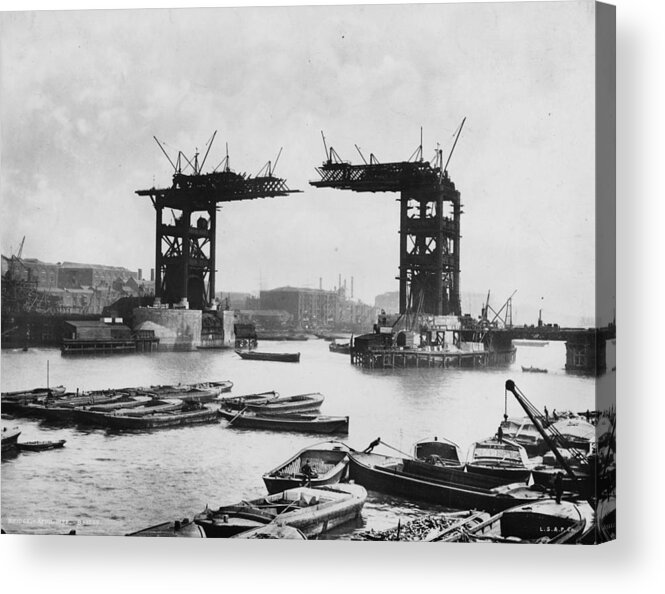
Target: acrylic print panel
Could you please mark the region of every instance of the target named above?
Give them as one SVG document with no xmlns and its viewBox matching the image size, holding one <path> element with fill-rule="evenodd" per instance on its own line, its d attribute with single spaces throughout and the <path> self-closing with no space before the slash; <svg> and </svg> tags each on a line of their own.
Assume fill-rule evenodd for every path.
<svg viewBox="0 0 665 594">
<path fill-rule="evenodd" d="M 613 231 L 613 164 L 596 145 L 613 146 L 613 10 L 587 2 L 3 13 L 2 17 L 2 529 L 9 534 L 120 535 L 314 540 L 593 543 L 614 538 L 615 354 Z"/>
</svg>

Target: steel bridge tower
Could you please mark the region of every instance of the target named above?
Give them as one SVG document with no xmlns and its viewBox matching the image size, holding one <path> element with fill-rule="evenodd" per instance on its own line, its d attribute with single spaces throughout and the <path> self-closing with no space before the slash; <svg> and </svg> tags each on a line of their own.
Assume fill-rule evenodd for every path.
<svg viewBox="0 0 665 594">
<path fill-rule="evenodd" d="M 162 189 L 153 188 L 135 191 L 140 196 L 149 196 L 156 211 L 155 246 L 155 296 L 161 299 L 162 303 L 177 304 L 186 299 L 191 309 L 204 309 L 212 304 L 215 297 L 216 214 L 220 203 L 281 196 L 300 191 L 288 189 L 285 180 L 273 175 L 279 154 L 274 166 L 269 161 L 256 178 L 230 170 L 228 154 L 213 172 L 204 174 L 202 169 L 216 133 L 209 141 L 205 157 L 199 165 L 197 153 L 191 162 L 179 151 L 175 165 L 160 143 L 156 140 L 174 169 L 174 173 L 171 187 Z M 164 222 L 164 209 L 170 209 L 173 213 L 174 220 L 171 224 Z M 190 174 L 183 173 L 183 162 L 185 167 L 190 170 Z"/>
<path fill-rule="evenodd" d="M 410 311 L 436 315 L 461 315 L 460 290 L 460 220 L 461 210 L 460 195 L 442 163 L 442 153 L 438 149 L 434 165 L 422 160 L 422 141 L 414 161 L 379 163 L 372 154 L 368 163 L 361 154 L 364 165 L 355 165 L 341 160 L 332 147 L 326 149 L 327 159 L 317 171 L 322 179 L 310 182 L 312 186 L 344 189 L 359 192 L 400 192 L 400 252 L 399 279 L 400 314 Z"/>
</svg>

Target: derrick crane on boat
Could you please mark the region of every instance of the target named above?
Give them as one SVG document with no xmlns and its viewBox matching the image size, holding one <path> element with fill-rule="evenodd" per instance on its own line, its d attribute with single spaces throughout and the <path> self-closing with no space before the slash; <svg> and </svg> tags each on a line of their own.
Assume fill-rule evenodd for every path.
<svg viewBox="0 0 665 594">
<path fill-rule="evenodd" d="M 217 224 L 216 215 L 220 204 L 244 200 L 284 196 L 300 191 L 289 189 L 284 179 L 275 176 L 275 169 L 281 153 L 281 148 L 274 164 L 270 161 L 254 176 L 244 173 L 237 173 L 231 169 L 227 145 L 225 158 L 209 173 L 202 173 L 216 135 L 216 130 L 207 143 L 205 153 L 200 162 L 198 149 L 190 159 L 181 150 L 173 160 L 160 141 L 153 137 L 173 169 L 172 184 L 169 188 L 137 190 L 136 195 L 150 197 L 156 213 L 155 254 L 155 295 L 164 303 L 176 304 L 185 300 L 191 309 L 203 309 L 211 304 L 215 297 L 215 261 Z M 164 222 L 164 209 L 170 209 L 174 219 L 171 224 Z M 196 212 L 199 216 L 193 225 L 192 217 Z"/>
<path fill-rule="evenodd" d="M 355 146 L 364 164 L 355 165 L 341 159 L 333 147 L 328 145 L 322 132 L 326 161 L 316 169 L 321 179 L 309 183 L 315 187 L 348 190 L 359 192 L 399 192 L 400 220 L 399 310 L 402 315 L 419 307 L 423 314 L 440 315 L 461 315 L 460 287 L 460 217 L 462 212 L 459 192 L 449 177 L 447 168 L 465 122 L 465 117 L 456 133 L 455 140 L 447 160 L 444 165 L 442 149 L 437 148 L 433 162 L 423 160 L 422 132 L 419 146 L 407 161 L 380 163 L 373 153 L 366 160 L 359 147 Z"/>
<path fill-rule="evenodd" d="M 570 446 L 564 436 L 554 427 L 547 423 L 545 416 L 537 409 L 517 387 L 512 380 L 507 380 L 505 384 L 506 394 L 508 391 L 513 394 L 545 441 L 548 447 L 552 452 L 561 466 L 573 481 L 578 481 L 581 477 L 577 475 L 569 462 L 559 451 L 559 447 L 567 449 L 572 455 L 579 465 L 584 467 L 589 465 L 588 458 L 578 450 Z"/>
</svg>

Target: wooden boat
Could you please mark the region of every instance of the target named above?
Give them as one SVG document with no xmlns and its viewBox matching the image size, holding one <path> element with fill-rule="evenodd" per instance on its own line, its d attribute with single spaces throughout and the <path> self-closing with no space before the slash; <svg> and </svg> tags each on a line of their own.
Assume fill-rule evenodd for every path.
<svg viewBox="0 0 665 594">
<path fill-rule="evenodd" d="M 444 438 L 440 440 L 435 436 L 433 440 L 422 440 L 417 442 L 414 446 L 414 458 L 421 460 L 430 464 L 451 468 L 464 469 L 464 463 L 459 446 L 450 440 Z"/>
<path fill-rule="evenodd" d="M 62 440 L 54 441 L 36 441 L 17 443 L 19 450 L 34 451 L 41 451 L 60 448 L 64 447 L 66 440 Z"/>
<path fill-rule="evenodd" d="M 331 352 L 343 354 L 350 354 L 350 343 L 338 343 L 334 340 L 329 346 L 330 353 Z"/>
<path fill-rule="evenodd" d="M 1 447 L 1 451 L 7 451 L 16 448 L 18 438 L 22 431 L 17 427 L 12 428 L 2 427 Z"/>
<path fill-rule="evenodd" d="M 247 404 L 246 409 L 252 412 L 258 413 L 262 415 L 281 414 L 302 413 L 318 410 L 325 398 L 321 393 L 309 393 L 283 397 L 279 397 L 262 404 Z"/>
<path fill-rule="evenodd" d="M 457 509 L 476 509 L 493 513 L 515 506 L 549 498 L 548 494 L 541 489 L 528 487 L 522 483 L 502 484 L 501 479 L 435 466 L 424 462 L 386 456 L 379 454 L 350 451 L 349 478 L 371 490 L 391 494 Z"/>
<path fill-rule="evenodd" d="M 189 384 L 179 384 L 175 385 L 153 385 L 146 387 L 133 388 L 134 394 L 151 395 L 158 398 L 177 398 L 193 402 L 195 401 L 203 403 L 210 402 L 216 399 L 221 392 L 221 388 L 211 386 L 203 387 L 203 385 Z"/>
<path fill-rule="evenodd" d="M 166 522 L 127 534 L 126 536 L 143 537 L 177 537 L 200 538 L 205 538 L 205 533 L 199 525 L 185 517 L 184 519 L 171 522 Z"/>
<path fill-rule="evenodd" d="M 573 448 L 586 454 L 591 454 L 596 440 L 596 426 L 579 417 L 569 417 L 557 421 L 551 424 L 551 427 L 557 431 L 563 439 L 563 444 L 558 439 L 556 444 L 566 448 Z"/>
<path fill-rule="evenodd" d="M 265 404 L 275 399 L 279 396 L 278 392 L 273 391 L 259 393 L 246 395 L 220 398 L 221 407 L 232 410 L 243 410 L 249 405 Z"/>
<path fill-rule="evenodd" d="M 318 487 L 323 485 L 336 484 L 344 479 L 348 469 L 348 446 L 338 441 L 330 441 L 315 444 L 303 449 L 287 460 L 263 475 L 263 480 L 269 493 L 275 493 L 300 486 Z M 302 473 L 302 468 L 307 462 L 313 470 L 312 475 L 309 477 Z"/>
<path fill-rule="evenodd" d="M 443 542 L 477 542 L 481 541 L 511 543 L 570 544 L 580 542 L 594 527 L 594 511 L 587 502 L 575 502 L 563 501 L 558 504 L 551 499 L 518 506 L 502 511 L 483 522 L 466 530 L 443 538 Z"/>
<path fill-rule="evenodd" d="M 66 390 L 64 386 L 61 385 L 48 388 L 35 388 L 31 390 L 2 392 L 0 396 L 3 402 L 6 400 L 33 400 L 46 397 L 50 392 L 52 396 L 58 396 L 64 394 Z"/>
<path fill-rule="evenodd" d="M 230 392 L 233 386 L 233 382 L 229 380 L 225 380 L 221 381 L 214 381 L 204 382 L 196 385 L 196 387 L 203 389 L 212 389 L 219 390 L 219 394 L 226 393 Z"/>
<path fill-rule="evenodd" d="M 243 532 L 278 522 L 283 525 L 297 528 L 307 537 L 316 536 L 360 516 L 367 494 L 363 486 L 352 484 L 338 484 L 316 488 L 298 487 L 249 501 L 243 501 L 234 505 L 224 506 L 215 511 L 207 509 L 195 517 L 195 522 L 202 526 L 208 538 L 230 538 Z"/>
<path fill-rule="evenodd" d="M 510 418 L 502 422 L 500 426 L 503 433 L 503 437 L 511 440 L 525 448 L 527 455 L 531 457 L 540 456 L 547 451 L 548 447 L 538 430 L 528 417 L 522 418 Z"/>
<path fill-rule="evenodd" d="M 466 470 L 470 472 L 489 475 L 504 478 L 513 482 L 528 482 L 533 464 L 529 460 L 525 449 L 517 443 L 508 439 L 489 438 L 472 444 L 467 459 Z"/>
<path fill-rule="evenodd" d="M 278 522 L 269 524 L 237 534 L 230 538 L 245 539 L 268 539 L 291 540 L 308 540 L 303 532 L 297 528 L 291 526 L 287 526 Z"/>
<path fill-rule="evenodd" d="M 186 425 L 209 423 L 215 423 L 219 421 L 217 411 L 202 406 L 202 408 L 186 411 L 173 411 L 141 416 L 120 415 L 116 413 L 100 413 L 106 416 L 103 418 L 103 425 L 113 428 L 120 429 L 154 429 Z"/>
<path fill-rule="evenodd" d="M 181 410 L 186 404 L 180 399 L 173 398 L 171 399 L 154 399 L 144 405 L 137 407 L 127 407 L 116 410 L 114 414 L 121 416 L 139 417 Z"/>
<path fill-rule="evenodd" d="M 242 411 L 228 411 L 220 408 L 219 415 L 228 420 L 230 425 L 240 428 L 244 428 L 314 433 L 348 433 L 349 421 L 349 416 L 332 416 L 302 413 L 263 415 L 265 414 Z"/>
<path fill-rule="evenodd" d="M 540 373 L 547 373 L 548 371 L 547 369 L 531 366 L 529 367 L 521 366 L 523 372 Z"/>
<path fill-rule="evenodd" d="M 237 350 L 235 351 L 242 359 L 249 360 L 267 361 L 290 362 L 300 362 L 300 353 L 279 353 L 269 352 L 243 351 Z"/>
</svg>

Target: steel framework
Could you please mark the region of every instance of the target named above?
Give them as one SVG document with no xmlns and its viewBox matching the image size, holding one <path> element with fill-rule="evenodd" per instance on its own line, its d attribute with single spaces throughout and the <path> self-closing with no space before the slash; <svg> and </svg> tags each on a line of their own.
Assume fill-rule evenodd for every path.
<svg viewBox="0 0 665 594">
<path fill-rule="evenodd" d="M 460 271 L 460 221 L 461 209 L 460 196 L 442 164 L 441 152 L 437 151 L 435 164 L 420 160 L 380 164 L 371 154 L 369 163 L 355 165 L 341 160 L 332 147 L 326 148 L 327 159 L 317 171 L 321 179 L 309 183 L 315 187 L 343 189 L 359 192 L 400 192 L 400 262 L 398 279 L 400 283 L 400 314 L 412 311 L 436 315 L 461 315 L 459 275 Z"/>
<path fill-rule="evenodd" d="M 206 159 L 199 165 L 197 152 L 192 162 L 186 160 L 194 174 L 183 174 L 180 167 L 182 153 L 179 154 L 171 187 L 162 189 L 153 188 L 135 191 L 140 196 L 149 196 L 156 211 L 155 252 L 155 296 L 160 298 L 163 303 L 176 304 L 186 299 L 191 309 L 203 309 L 213 302 L 215 295 L 216 214 L 220 203 L 283 196 L 300 191 L 289 189 L 284 179 L 273 176 L 274 167 L 269 162 L 266 175 L 254 177 L 234 172 L 229 168 L 227 155 L 224 170 L 204 174 L 200 172 Z M 165 208 L 173 210 L 174 224 L 165 224 L 163 212 Z M 194 214 L 200 214 L 194 225 L 192 219 Z"/>
</svg>

